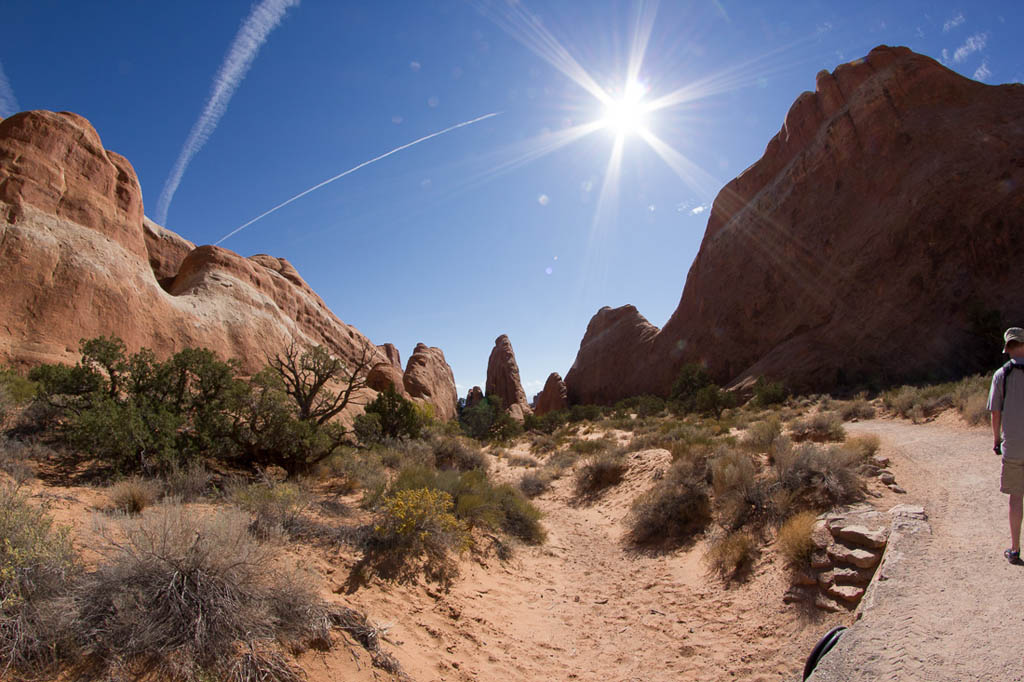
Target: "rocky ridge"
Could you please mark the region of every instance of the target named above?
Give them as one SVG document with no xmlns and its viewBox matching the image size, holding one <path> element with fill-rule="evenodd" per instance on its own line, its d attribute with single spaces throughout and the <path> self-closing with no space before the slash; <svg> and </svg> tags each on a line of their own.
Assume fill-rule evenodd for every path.
<svg viewBox="0 0 1024 682">
<path fill-rule="evenodd" d="M 375 363 L 392 363 L 398 356 L 379 349 L 353 327 L 339 320 L 286 260 L 262 254 L 246 258 L 219 246 L 196 246 L 144 217 L 141 189 L 132 165 L 123 157 L 104 148 L 98 134 L 85 118 L 68 112 L 29 111 L 0 120 L 0 285 L 5 293 L 0 299 L 0 363 L 77 362 L 79 339 L 103 335 L 119 335 L 132 351 L 145 346 L 164 356 L 188 346 L 208 347 L 223 357 L 239 358 L 245 371 L 254 371 L 292 342 L 323 345 L 350 364 L 368 347 Z M 410 396 L 434 405 L 436 415 L 450 419 L 455 409 L 454 378 L 439 349 L 431 349 L 427 356 L 416 359 L 413 379 L 402 378 Z"/>
<path fill-rule="evenodd" d="M 702 362 L 720 384 L 740 384 L 760 375 L 784 381 L 794 390 L 819 391 L 963 376 L 988 364 L 1001 325 L 1024 318 L 1024 283 L 1009 274 L 1024 252 L 1013 231 L 1024 219 L 1024 85 L 991 86 L 972 81 L 907 48 L 879 46 L 863 58 L 818 74 L 815 91 L 800 94 L 761 159 L 724 187 L 714 201 L 703 241 L 686 279 L 679 306 L 661 331 L 651 325 L 631 306 L 600 310 L 590 323 L 566 382 L 571 403 L 607 403 L 639 393 L 666 395 L 682 363 Z"/>
</svg>

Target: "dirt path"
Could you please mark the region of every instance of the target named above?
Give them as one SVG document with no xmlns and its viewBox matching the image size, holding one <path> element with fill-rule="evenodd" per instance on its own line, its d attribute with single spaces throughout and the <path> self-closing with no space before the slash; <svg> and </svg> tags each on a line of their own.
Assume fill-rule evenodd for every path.
<svg viewBox="0 0 1024 682">
<path fill-rule="evenodd" d="M 908 536 L 885 572 L 889 579 L 879 583 L 876 601 L 820 666 L 812 679 L 822 682 L 851 680 L 1024 680 L 1024 618 L 1020 613 L 1020 590 L 1024 582 L 1024 567 L 1010 566 L 1001 555 L 1008 543 L 1007 498 L 998 491 L 1000 459 L 991 452 L 991 433 L 986 427 L 965 428 L 951 412 L 937 422 L 919 427 L 905 421 L 876 420 L 848 426 L 851 433 L 876 433 L 882 438 L 882 453 L 891 456 L 898 483 L 907 489 L 906 501 L 925 506 L 931 530 Z"/>
<path fill-rule="evenodd" d="M 822 633 L 837 622 L 849 622 L 850 616 L 807 612 L 781 602 L 788 583 L 784 572 L 770 554 L 762 556 L 749 582 L 724 588 L 720 579 L 706 573 L 701 545 L 667 553 L 645 554 L 632 551 L 621 541 L 630 501 L 653 483 L 655 472 L 669 467 L 670 455 L 664 450 L 634 453 L 628 479 L 596 501 L 581 504 L 573 495 L 571 478 L 561 480 L 537 502 L 547 514 L 548 543 L 538 548 L 520 548 L 511 564 L 473 567 L 444 598 L 444 606 L 428 614 L 421 610 L 408 626 L 396 626 L 396 636 L 409 644 L 419 630 L 439 632 L 434 651 L 446 651 L 440 657 L 402 658 L 418 682 L 434 680 L 525 681 L 576 680 L 587 682 L 710 680 L 790 680 L 801 667 L 806 653 Z M 473 636 L 450 636 L 452 624 L 436 614 L 458 612 L 458 626 Z"/>
</svg>

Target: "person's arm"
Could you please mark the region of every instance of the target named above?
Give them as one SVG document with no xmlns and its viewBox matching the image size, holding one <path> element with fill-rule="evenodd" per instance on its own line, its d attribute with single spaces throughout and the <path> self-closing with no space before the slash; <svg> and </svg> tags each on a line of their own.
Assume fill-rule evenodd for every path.
<svg viewBox="0 0 1024 682">
<path fill-rule="evenodd" d="M 991 419 L 994 441 L 994 450 L 999 454 L 1001 454 L 1001 416 L 1002 414 L 1000 410 L 992 410 L 991 415 Z"/>
</svg>

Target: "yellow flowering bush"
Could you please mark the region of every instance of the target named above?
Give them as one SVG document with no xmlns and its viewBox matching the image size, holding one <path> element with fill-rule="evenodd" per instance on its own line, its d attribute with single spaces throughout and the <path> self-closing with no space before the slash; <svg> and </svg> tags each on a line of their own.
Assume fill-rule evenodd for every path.
<svg viewBox="0 0 1024 682">
<path fill-rule="evenodd" d="M 453 513 L 454 505 L 451 495 L 444 491 L 428 488 L 401 490 L 385 498 L 382 511 L 374 525 L 372 536 L 367 545 L 365 563 L 372 566 L 380 576 L 390 579 L 405 580 L 413 578 L 421 568 L 427 578 L 441 582 L 449 582 L 458 572 L 450 551 L 462 552 L 469 547 L 470 537 L 465 525 Z"/>
</svg>

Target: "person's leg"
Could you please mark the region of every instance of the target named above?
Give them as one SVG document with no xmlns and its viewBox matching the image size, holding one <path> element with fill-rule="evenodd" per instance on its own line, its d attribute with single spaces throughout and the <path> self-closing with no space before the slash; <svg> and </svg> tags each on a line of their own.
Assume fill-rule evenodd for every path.
<svg viewBox="0 0 1024 682">
<path fill-rule="evenodd" d="M 1020 548 L 1020 538 L 1022 522 L 1022 518 L 1024 518 L 1024 495 L 1011 493 L 1009 496 L 1009 520 L 1011 536 L 1011 551 L 1019 552 Z"/>
</svg>

